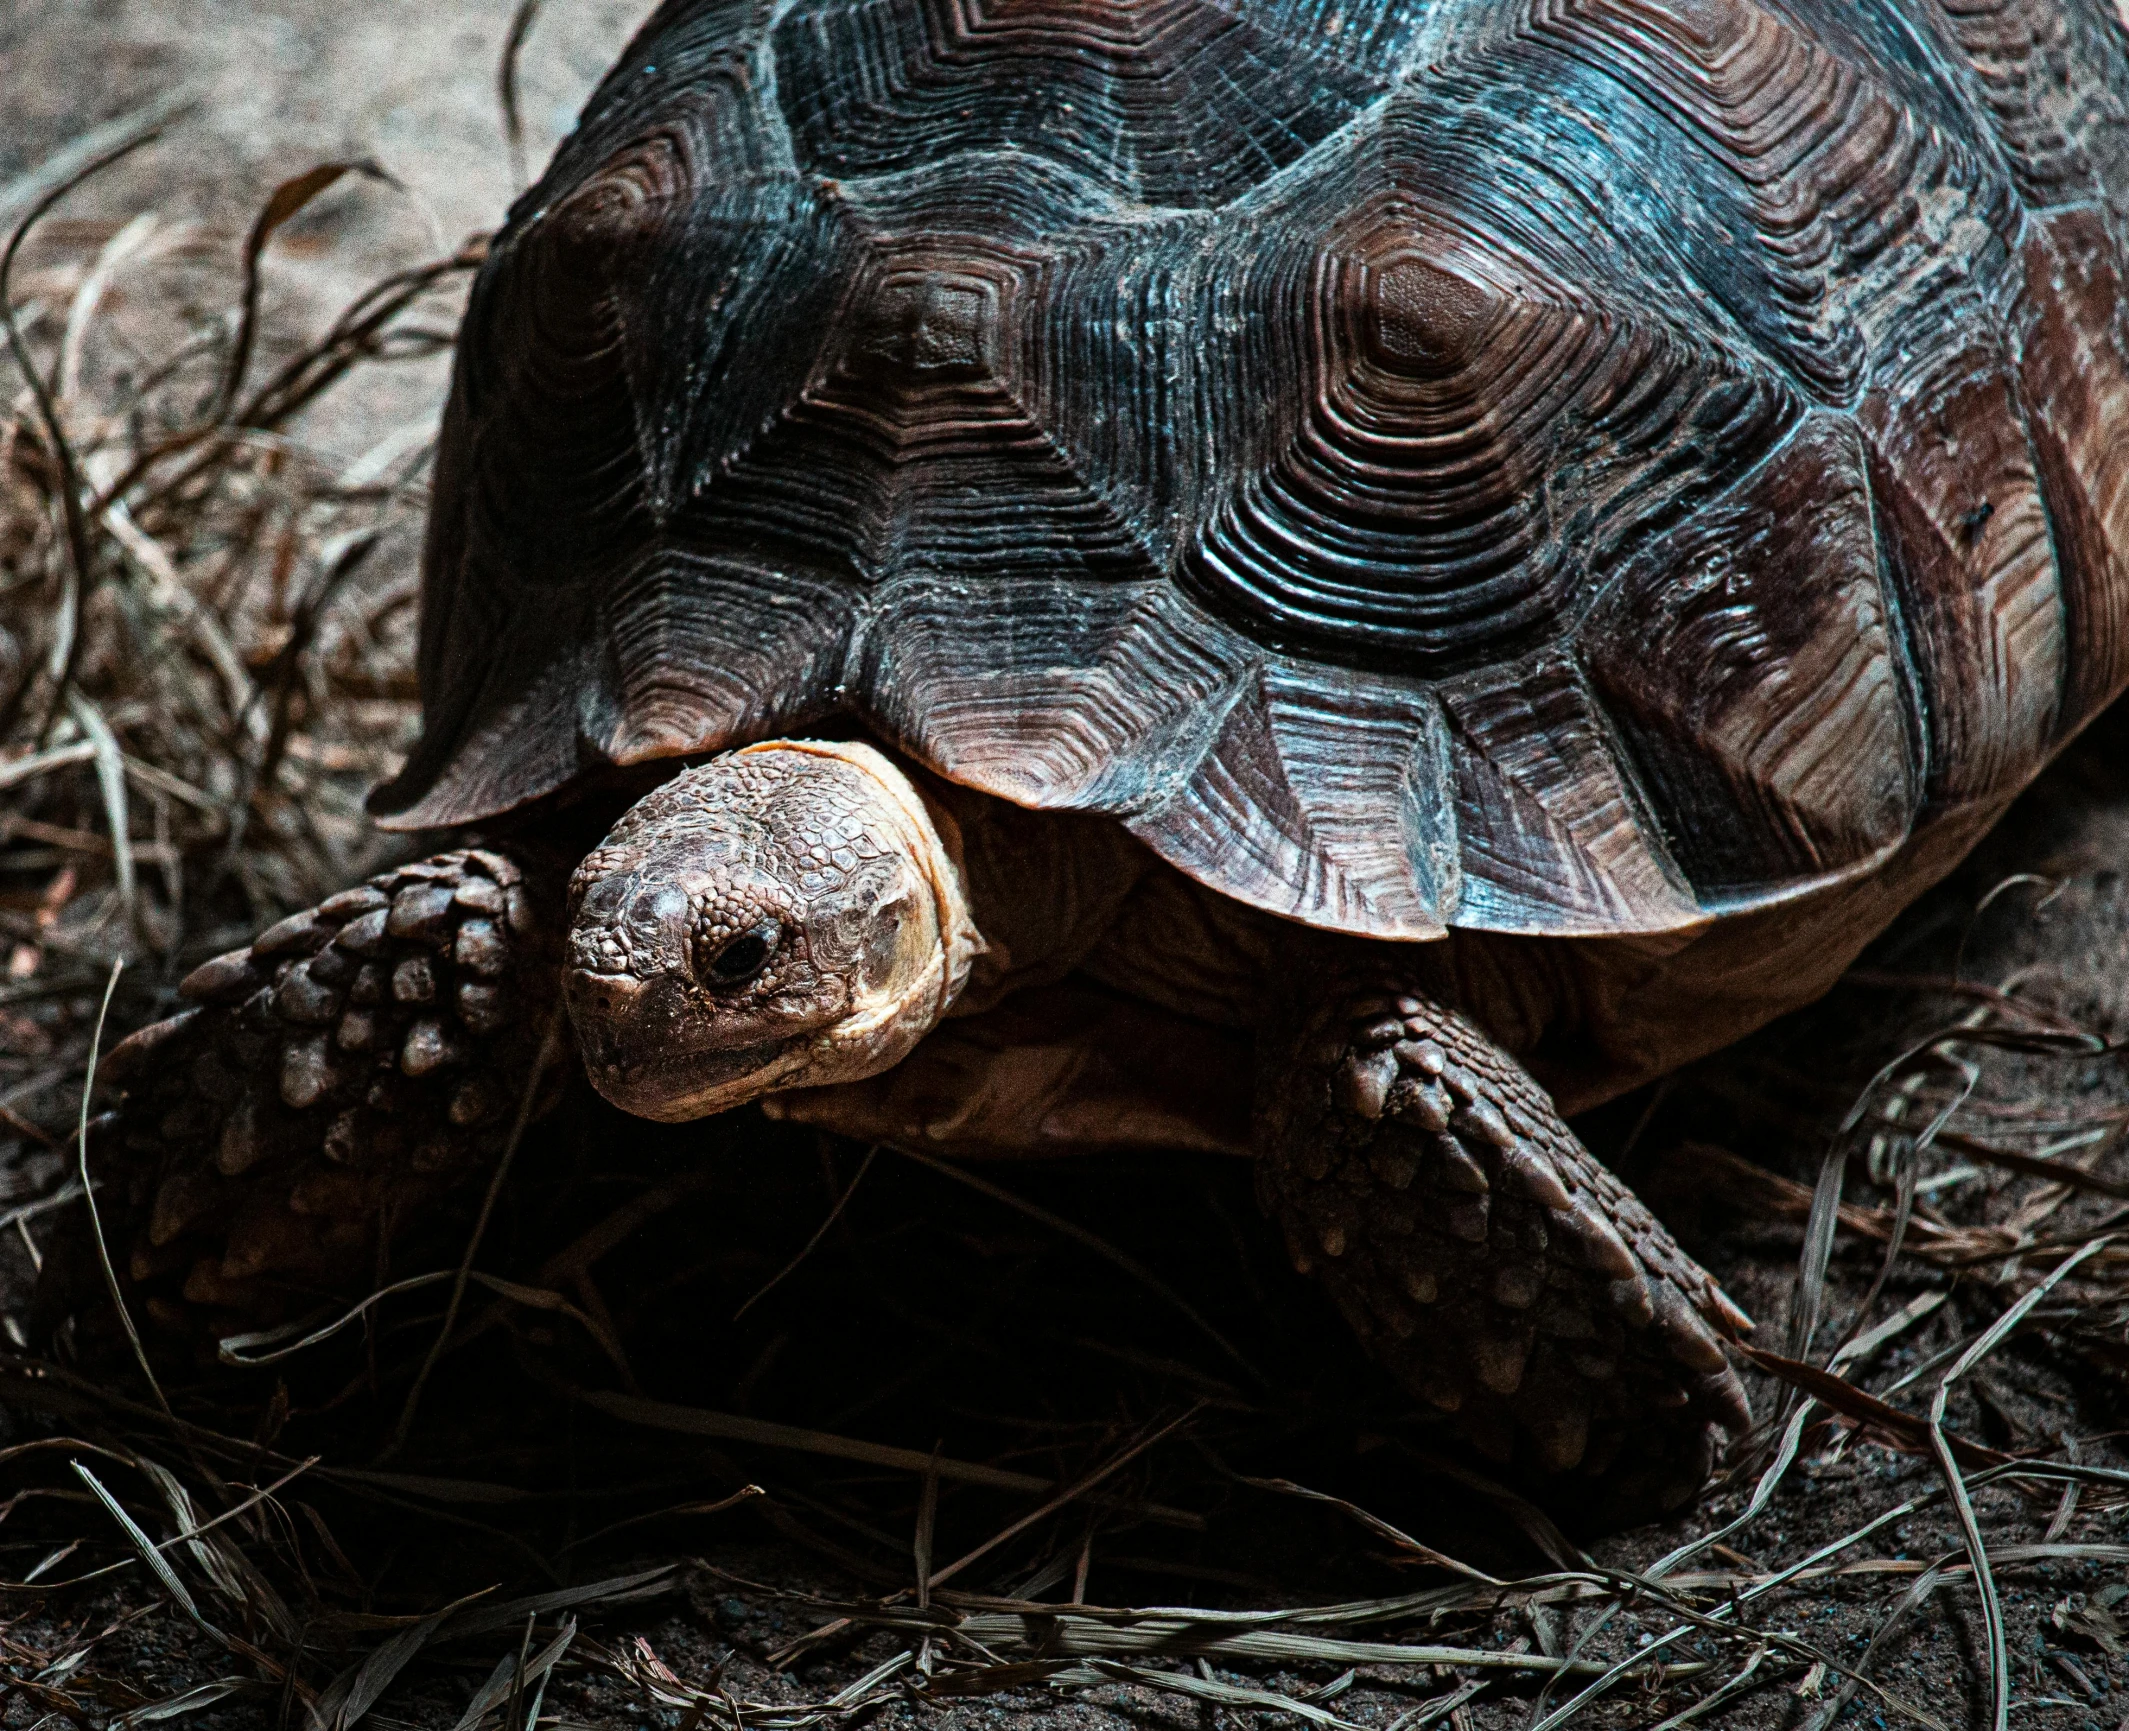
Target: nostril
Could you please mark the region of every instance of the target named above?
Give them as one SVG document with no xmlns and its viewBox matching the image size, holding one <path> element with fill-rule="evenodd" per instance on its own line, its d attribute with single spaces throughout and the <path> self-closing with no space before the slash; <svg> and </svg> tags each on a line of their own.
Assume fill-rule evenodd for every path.
<svg viewBox="0 0 2129 1731">
<path fill-rule="evenodd" d="M 580 969 L 573 970 L 569 981 L 568 996 L 577 1007 L 603 1014 L 615 1014 L 625 1009 L 638 990 L 638 982 L 628 977 L 587 971 Z"/>
</svg>

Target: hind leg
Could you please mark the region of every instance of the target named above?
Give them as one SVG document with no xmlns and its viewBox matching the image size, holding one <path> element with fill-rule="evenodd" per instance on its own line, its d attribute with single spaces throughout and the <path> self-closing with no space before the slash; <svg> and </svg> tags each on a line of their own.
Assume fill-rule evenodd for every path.
<svg viewBox="0 0 2129 1731">
<path fill-rule="evenodd" d="M 1256 1124 L 1261 1196 L 1283 1227 L 1295 1265 L 1318 1276 L 1376 1358 L 1412 1392 L 1446 1415 L 1479 1450 L 1608 1524 L 1648 1516 L 1683 1503 L 1706 1481 L 1720 1435 L 1747 1425 L 1750 1409 L 1720 1341 L 1751 1324 L 1626 1188 L 1582 1146 L 1539 1085 L 1467 1018 L 1374 973 L 1327 981 L 1270 1034 L 1259 1069 Z"/>
</svg>

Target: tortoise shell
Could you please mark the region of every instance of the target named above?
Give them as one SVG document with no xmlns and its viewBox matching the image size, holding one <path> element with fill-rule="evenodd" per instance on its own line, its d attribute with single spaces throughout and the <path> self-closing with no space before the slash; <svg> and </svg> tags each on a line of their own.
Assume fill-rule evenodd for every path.
<svg viewBox="0 0 2129 1731">
<path fill-rule="evenodd" d="M 1324 927 L 1412 940 L 1460 927 L 1552 935 L 1676 931 L 1872 872 L 1926 825 L 2003 803 L 2129 676 L 2129 29 L 2102 0 L 676 0 L 647 24 L 493 248 L 472 295 L 437 469 L 421 655 L 426 737 L 376 809 L 399 828 L 481 820 L 636 766 L 851 717 L 950 778 L 1027 806 L 1109 813 L 1183 871 L 1247 903 Z"/>
</svg>

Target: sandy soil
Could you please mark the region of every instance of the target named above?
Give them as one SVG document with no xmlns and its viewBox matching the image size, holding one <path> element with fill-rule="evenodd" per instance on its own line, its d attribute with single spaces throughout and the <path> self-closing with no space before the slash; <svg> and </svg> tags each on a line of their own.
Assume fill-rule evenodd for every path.
<svg viewBox="0 0 2129 1731">
<path fill-rule="evenodd" d="M 506 0 L 49 0 L 0 7 L 0 189 L 89 128 L 180 88 L 194 93 L 197 105 L 156 144 L 80 190 L 57 213 L 62 219 L 157 212 L 228 229 L 233 243 L 273 184 L 324 160 L 374 161 L 400 185 L 346 181 L 290 226 L 270 255 L 269 292 L 313 302 L 321 316 L 385 270 L 435 255 L 498 223 L 515 191 L 496 90 L 500 49 L 516 5 Z M 537 18 L 520 57 L 520 86 L 527 158 L 536 173 L 588 90 L 650 7 L 645 0 L 553 0 Z M 437 406 L 447 361 L 370 376 L 306 432 L 328 448 L 345 447 Z"/>
</svg>

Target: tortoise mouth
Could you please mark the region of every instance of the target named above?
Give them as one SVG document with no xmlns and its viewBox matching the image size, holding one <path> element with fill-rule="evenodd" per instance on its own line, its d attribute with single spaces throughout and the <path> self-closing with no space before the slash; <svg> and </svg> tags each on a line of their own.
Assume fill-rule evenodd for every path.
<svg viewBox="0 0 2129 1731">
<path fill-rule="evenodd" d="M 743 1047 L 667 1053 L 648 1058 L 608 1057 L 587 1049 L 584 1053 L 585 1068 L 595 1088 L 610 1102 L 633 1115 L 661 1122 L 682 1122 L 730 1110 L 774 1089 L 797 1064 L 797 1057 L 783 1042 L 765 1042 Z"/>
<path fill-rule="evenodd" d="M 633 1115 L 663 1122 L 687 1121 L 731 1109 L 794 1079 L 805 1063 L 805 1038 L 788 1034 L 728 1045 L 688 1042 L 684 1030 L 667 1017 L 600 1014 L 598 986 L 614 986 L 614 978 L 574 969 L 568 983 L 580 1054 L 590 1080 L 603 1097 Z"/>
</svg>

